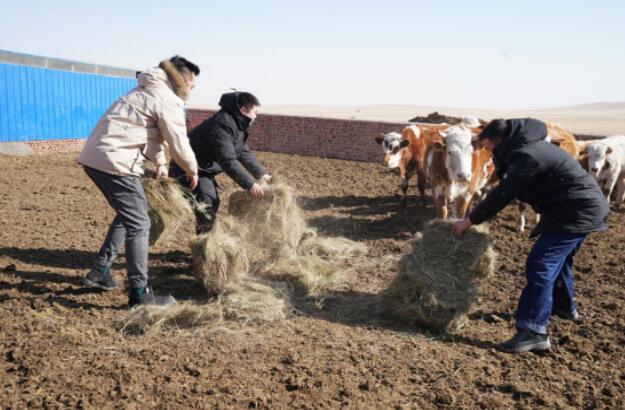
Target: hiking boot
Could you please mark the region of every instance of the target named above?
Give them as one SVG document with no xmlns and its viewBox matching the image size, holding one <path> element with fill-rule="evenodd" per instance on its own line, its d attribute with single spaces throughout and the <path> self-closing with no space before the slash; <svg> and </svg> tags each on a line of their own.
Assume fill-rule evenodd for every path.
<svg viewBox="0 0 625 410">
<path fill-rule="evenodd" d="M 89 273 L 82 278 L 82 283 L 86 286 L 94 288 L 98 288 L 107 291 L 114 290 L 117 286 L 117 284 L 108 270 L 104 272 L 98 267 L 94 267 Z"/>
<path fill-rule="evenodd" d="M 164 307 L 172 305 L 176 303 L 176 301 L 174 297 L 170 295 L 165 296 L 159 295 L 155 295 L 150 287 L 146 287 L 141 296 L 136 296 L 135 292 L 131 291 L 131 294 L 129 298 L 128 305 L 131 308 L 141 305 L 145 305 L 160 306 Z"/>
<path fill-rule="evenodd" d="M 518 329 L 516 334 L 510 339 L 499 346 L 501 351 L 513 353 L 525 352 L 534 350 L 541 351 L 550 349 L 550 342 L 547 335 L 534 332 L 528 329 Z"/>
<path fill-rule="evenodd" d="M 572 321 L 578 323 L 582 321 L 582 320 L 577 310 L 570 312 L 562 310 L 554 309 L 552 313 L 563 319 Z"/>
</svg>

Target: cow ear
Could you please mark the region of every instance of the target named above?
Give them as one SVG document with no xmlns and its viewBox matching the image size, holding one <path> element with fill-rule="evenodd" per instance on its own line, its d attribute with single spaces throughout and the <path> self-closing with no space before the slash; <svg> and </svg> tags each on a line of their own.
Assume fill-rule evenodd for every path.
<svg viewBox="0 0 625 410">
<path fill-rule="evenodd" d="M 382 144 L 382 143 L 384 139 L 383 133 L 382 136 L 376 136 L 375 139 L 376 143 L 381 144 Z"/>
<path fill-rule="evenodd" d="M 446 134 L 445 132 L 439 129 L 438 132 L 440 136 L 444 139 L 445 139 L 447 135 Z"/>
<path fill-rule="evenodd" d="M 608 145 L 606 153 L 609 154 L 613 152 L 613 148 L 609 146 Z"/>
<path fill-rule="evenodd" d="M 402 139 L 399 144 L 399 147 L 402 148 L 403 148 L 409 145 L 409 140 L 405 139 Z"/>
</svg>

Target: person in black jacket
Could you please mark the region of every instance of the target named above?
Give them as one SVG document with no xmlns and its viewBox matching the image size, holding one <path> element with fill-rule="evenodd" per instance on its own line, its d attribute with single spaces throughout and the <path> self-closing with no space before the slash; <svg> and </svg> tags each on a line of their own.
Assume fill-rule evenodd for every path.
<svg viewBox="0 0 625 410">
<path fill-rule="evenodd" d="M 547 324 L 551 313 L 575 321 L 580 320 L 573 297 L 573 257 L 588 234 L 595 231 L 604 230 L 609 207 L 596 182 L 571 156 L 545 140 L 547 133 L 546 125 L 537 119 L 522 119 L 494 120 L 478 135 L 482 145 L 491 150 L 496 170 L 500 183 L 472 211 L 467 218 L 455 222 L 453 232 L 459 238 L 472 224 L 480 224 L 494 216 L 513 200 L 517 199 L 531 205 L 534 211 L 541 214 L 541 219 L 530 236 L 539 236 L 528 256 L 525 269 L 526 285 L 521 295 L 516 314 L 516 335 L 500 346 L 503 351 L 514 352 L 550 349 L 550 343 L 547 334 Z"/>
<path fill-rule="evenodd" d="M 236 182 L 239 186 L 248 191 L 253 198 L 258 199 L 264 195 L 263 189 L 256 180 L 270 181 L 271 177 L 250 150 L 247 142 L 250 127 L 256 118 L 259 101 L 253 94 L 246 92 L 230 92 L 222 95 L 219 104 L 221 108 L 216 114 L 201 123 L 189 133 L 190 142 L 198 163 L 199 177 L 197 188 L 192 193 L 196 201 L 205 205 L 205 209 L 195 211 L 196 221 L 196 229 L 198 234 L 207 233 L 212 229 L 220 203 L 218 192 L 218 185 L 214 177 L 223 171 Z M 172 161 L 169 174 L 174 178 L 178 178 L 183 185 L 188 185 L 184 178 L 184 172 Z"/>
</svg>

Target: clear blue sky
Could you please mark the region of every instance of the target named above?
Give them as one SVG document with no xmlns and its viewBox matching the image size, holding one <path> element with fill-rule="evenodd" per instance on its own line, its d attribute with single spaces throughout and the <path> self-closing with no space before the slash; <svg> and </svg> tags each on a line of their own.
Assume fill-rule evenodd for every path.
<svg viewBox="0 0 625 410">
<path fill-rule="evenodd" d="M 376 1 L 296 1 L 247 0 L 211 1 L 137 1 L 3 0 L 0 4 L 0 49 L 138 69 L 155 66 L 159 60 L 177 53 L 197 62 L 202 71 L 191 105 L 214 105 L 221 94 L 232 86 L 254 92 L 265 105 L 302 104 L 341 105 L 397 104 L 435 105 L 480 108 L 540 108 L 603 101 L 625 101 L 625 1 L 560 1 Z"/>
</svg>

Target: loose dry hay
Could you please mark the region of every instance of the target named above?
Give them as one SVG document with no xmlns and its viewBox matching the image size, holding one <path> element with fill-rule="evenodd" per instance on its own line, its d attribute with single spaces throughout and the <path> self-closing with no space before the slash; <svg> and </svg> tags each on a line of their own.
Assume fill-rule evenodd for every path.
<svg viewBox="0 0 625 410">
<path fill-rule="evenodd" d="M 232 218 L 222 218 L 231 233 L 237 238 L 241 249 L 245 251 L 250 262 L 249 275 L 276 280 L 287 280 L 293 284 L 296 289 L 306 294 L 315 293 L 344 281 L 353 269 L 353 264 L 348 260 L 352 257 L 365 255 L 367 249 L 365 245 L 342 238 L 320 237 L 314 229 L 308 228 L 296 200 L 294 188 L 284 185 L 272 185 L 264 188 L 265 194 L 263 199 L 254 201 L 244 190 L 232 193 L 229 199 L 229 212 Z"/>
<path fill-rule="evenodd" d="M 276 322 L 285 320 L 290 311 L 288 295 L 283 288 L 274 284 L 269 285 L 257 280 L 249 279 L 245 282 L 228 284 L 214 300 L 206 304 L 179 303 L 169 307 L 143 306 L 134 309 L 117 325 L 124 334 L 152 334 L 165 331 L 180 330 L 213 331 L 222 328 L 231 328 L 234 324 L 239 325 L 256 324 Z"/>
<path fill-rule="evenodd" d="M 210 233 L 195 237 L 190 244 L 193 258 L 193 275 L 205 288 L 209 293 L 214 294 L 222 291 L 230 283 L 237 282 L 248 273 L 250 265 L 247 254 L 241 245 L 233 229 L 236 225 L 231 221 L 217 221 L 213 229 Z"/>
<path fill-rule="evenodd" d="M 479 280 L 492 274 L 494 270 L 495 254 L 487 228 L 480 226 L 470 228 L 461 241 L 451 237 L 452 221 L 434 220 L 427 224 L 422 233 L 417 235 L 413 243 L 413 251 L 400 260 L 398 274 L 388 288 L 381 293 L 382 307 L 389 316 L 398 321 L 411 324 L 417 323 L 438 332 L 445 331 L 450 333 L 459 330 L 468 320 L 467 314 L 475 298 Z"/>
<path fill-rule="evenodd" d="M 193 275 L 216 299 L 206 304 L 181 303 L 168 308 L 150 307 L 141 307 L 132 311 L 119 325 L 125 333 L 151 333 L 175 329 L 212 330 L 218 328 L 228 328 L 232 325 L 269 322 L 284 320 L 291 309 L 289 291 L 293 289 L 305 294 L 311 294 L 343 282 L 354 267 L 351 257 L 364 255 L 367 250 L 365 245 L 342 238 L 319 237 L 316 231 L 307 227 L 301 211 L 296 202 L 294 190 L 288 186 L 274 185 L 265 188 L 264 199 L 255 201 L 245 191 L 235 192 L 230 197 L 229 215 L 221 216 L 210 233 L 196 237 L 191 243 L 193 258 Z M 287 281 L 293 286 L 287 287 L 283 281 Z"/>
<path fill-rule="evenodd" d="M 170 178 L 143 178 L 143 186 L 148 204 L 148 212 L 151 224 L 150 231 L 150 245 L 161 245 L 172 238 L 182 224 L 193 217 L 193 212 L 192 207 L 189 201 L 186 197 L 179 183 Z"/>
</svg>

